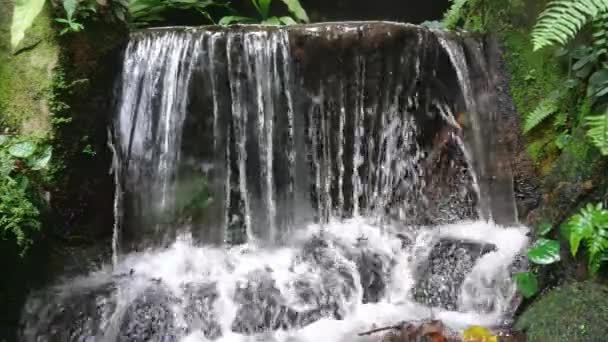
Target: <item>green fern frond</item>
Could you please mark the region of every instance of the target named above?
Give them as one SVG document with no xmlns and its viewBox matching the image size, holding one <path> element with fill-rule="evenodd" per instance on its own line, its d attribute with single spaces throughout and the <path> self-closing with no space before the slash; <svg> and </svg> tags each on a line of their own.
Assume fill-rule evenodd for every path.
<svg viewBox="0 0 608 342">
<path fill-rule="evenodd" d="M 599 270 L 602 260 L 608 250 L 608 238 L 604 236 L 600 235 L 596 235 L 593 239 L 589 240 L 588 244 L 589 256 L 589 267 L 592 274 L 596 274 Z"/>
<path fill-rule="evenodd" d="M 586 123 L 589 129 L 588 128 L 587 136 L 591 141 L 600 151 L 604 156 L 608 155 L 608 111 L 603 114 L 590 116 L 586 116 Z"/>
<path fill-rule="evenodd" d="M 526 116 L 524 124 L 524 133 L 526 134 L 539 125 L 543 121 L 550 116 L 556 113 L 558 109 L 559 99 L 554 96 L 549 96 L 541 101 L 539 105 L 530 113 Z"/>
<path fill-rule="evenodd" d="M 443 23 L 446 28 L 450 29 L 454 29 L 457 27 L 458 23 L 463 17 L 462 12 L 464 7 L 469 0 L 449 0 L 453 3 L 444 15 Z"/>
<path fill-rule="evenodd" d="M 540 15 L 534 28 L 532 34 L 532 40 L 535 50 L 556 44 L 564 45 L 578 33 L 584 25 L 596 19 L 602 14 L 608 12 L 608 0 L 552 0 L 544 11 Z"/>
<path fill-rule="evenodd" d="M 593 47 L 598 59 L 602 64 L 604 68 L 608 68 L 607 58 L 608 56 L 608 12 L 607 12 L 598 16 L 598 17 L 593 23 Z"/>
</svg>

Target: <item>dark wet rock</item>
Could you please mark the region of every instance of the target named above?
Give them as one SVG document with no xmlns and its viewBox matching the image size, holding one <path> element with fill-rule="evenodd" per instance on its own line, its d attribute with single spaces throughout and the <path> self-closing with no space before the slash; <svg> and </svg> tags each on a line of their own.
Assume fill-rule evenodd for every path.
<svg viewBox="0 0 608 342">
<path fill-rule="evenodd" d="M 434 307 L 439 307 L 451 310 L 457 310 L 458 299 L 464 279 L 470 272 L 479 258 L 485 254 L 495 249 L 494 245 L 483 245 L 461 241 L 445 240 L 441 240 L 434 247 L 429 256 L 428 260 L 419 266 L 417 272 L 417 284 L 413 291 L 415 300 L 421 303 Z"/>
<path fill-rule="evenodd" d="M 21 340 L 26 342 L 31 341 L 41 342 L 88 341 L 92 339 L 102 339 L 109 320 L 116 307 L 115 297 L 116 287 L 114 283 L 105 283 L 93 288 L 81 288 L 69 294 L 62 293 L 53 289 L 39 292 L 30 297 L 22 313 L 22 323 L 24 327 L 21 333 Z"/>
<path fill-rule="evenodd" d="M 121 321 L 119 334 L 117 340 L 121 342 L 145 342 L 149 341 L 160 342 L 172 342 L 178 340 L 176 325 L 171 307 L 178 301 L 168 290 L 159 285 L 149 287 L 133 301 L 127 309 Z"/>
<path fill-rule="evenodd" d="M 242 305 L 239 308 L 235 319 L 232 325 L 232 331 L 239 333 L 250 334 L 272 330 L 294 328 L 301 327 L 310 324 L 324 316 L 328 316 L 327 311 L 321 308 L 304 311 L 299 311 L 291 308 L 285 304 L 285 301 L 280 292 L 276 287 L 274 279 L 269 274 L 264 271 L 251 273 L 246 283 L 241 283 L 235 292 L 235 300 Z"/>
<path fill-rule="evenodd" d="M 220 337 L 222 333 L 220 326 L 213 310 L 214 305 L 219 296 L 215 284 L 189 284 L 184 287 L 184 291 L 186 300 L 184 313 L 187 326 L 189 331 L 202 331 L 205 337 L 209 339 L 214 339 Z"/>
</svg>

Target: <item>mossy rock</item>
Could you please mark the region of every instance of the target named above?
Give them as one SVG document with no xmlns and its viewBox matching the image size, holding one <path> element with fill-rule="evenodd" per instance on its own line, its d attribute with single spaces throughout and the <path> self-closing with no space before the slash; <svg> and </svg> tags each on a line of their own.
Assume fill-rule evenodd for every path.
<svg viewBox="0 0 608 342">
<path fill-rule="evenodd" d="M 516 322 L 515 329 L 526 332 L 529 342 L 555 342 L 604 341 L 608 340 L 608 287 L 591 282 L 584 282 L 580 283 L 574 283 L 554 289 L 543 295 L 522 314 Z"/>
</svg>

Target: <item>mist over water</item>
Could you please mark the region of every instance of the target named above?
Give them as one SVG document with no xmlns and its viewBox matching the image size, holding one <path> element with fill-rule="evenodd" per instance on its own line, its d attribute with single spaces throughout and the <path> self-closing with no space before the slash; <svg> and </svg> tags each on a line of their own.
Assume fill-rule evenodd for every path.
<svg viewBox="0 0 608 342">
<path fill-rule="evenodd" d="M 385 23 L 347 23 L 274 28 L 249 26 L 226 29 L 202 28 L 151 30 L 134 33 L 125 51 L 122 73 L 118 80 L 118 107 L 112 130 L 116 184 L 113 261 L 104 268 L 32 293 L 23 311 L 23 341 L 367 341 L 355 335 L 373 326 L 438 318 L 456 332 L 472 325 L 496 326 L 508 323 L 517 303 L 512 273 L 525 267 L 519 255 L 528 244 L 527 229 L 516 224 L 512 202 L 497 206 L 491 186 L 494 137 L 479 135 L 493 120 L 480 121 L 481 111 L 489 106 L 479 101 L 488 91 L 488 70 L 483 54 L 483 42 L 408 25 Z M 456 115 L 465 112 L 471 117 L 464 133 Z M 492 219 L 498 217 L 507 224 L 495 225 Z"/>
</svg>

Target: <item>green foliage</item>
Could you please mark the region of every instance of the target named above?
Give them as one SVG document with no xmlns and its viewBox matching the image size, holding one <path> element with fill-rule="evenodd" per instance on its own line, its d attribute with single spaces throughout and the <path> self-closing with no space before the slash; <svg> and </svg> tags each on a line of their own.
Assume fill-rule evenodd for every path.
<svg viewBox="0 0 608 342">
<path fill-rule="evenodd" d="M 553 227 L 551 224 L 543 223 L 536 229 L 540 237 L 532 247 L 528 250 L 527 255 L 530 262 L 536 265 L 548 265 L 560 261 L 560 245 L 558 241 L 549 239 L 544 237 L 552 231 Z M 533 297 L 537 293 L 539 288 L 537 275 L 532 271 L 516 273 L 514 276 L 518 289 L 523 296 L 527 298 Z"/>
<path fill-rule="evenodd" d="M 514 328 L 519 331 L 525 331 L 528 342 L 562 342 L 605 341 L 608 334 L 608 288 L 604 285 L 588 281 L 587 282 L 566 284 L 548 291 L 535 301 L 517 318 Z"/>
<path fill-rule="evenodd" d="M 588 116 L 585 118 L 588 129 L 587 136 L 596 147 L 600 150 L 601 154 L 605 156 L 608 155 L 608 112 L 603 114 Z"/>
<path fill-rule="evenodd" d="M 131 0 L 128 6 L 132 25 L 137 26 L 147 26 L 154 22 L 164 21 L 167 12 L 174 10 L 194 11 L 204 17 L 209 23 L 215 23 L 209 12 L 212 8 L 217 7 L 229 8 L 229 3 L 225 1 L 211 0 Z"/>
<path fill-rule="evenodd" d="M 16 0 L 14 6 L 13 18 L 11 28 L 11 44 L 14 50 L 23 39 L 25 35 L 25 31 L 32 25 L 34 20 L 42 10 L 46 0 Z"/>
<path fill-rule="evenodd" d="M 585 207 L 577 214 L 572 216 L 564 225 L 563 230 L 567 236 L 570 244 L 570 249 L 573 256 L 577 255 L 581 244 L 586 245 L 588 252 L 588 266 L 591 274 L 597 274 L 602 262 L 608 259 L 608 210 L 604 209 L 603 204 L 599 203 L 595 205 L 589 204 Z"/>
<path fill-rule="evenodd" d="M 460 21 L 464 18 L 462 12 L 465 6 L 470 0 L 451 0 L 451 5 L 447 12 L 444 15 L 443 23 L 446 28 L 451 29 L 455 29 Z"/>
<path fill-rule="evenodd" d="M 544 11 L 540 15 L 532 33 L 532 39 L 535 50 L 556 44 L 564 45 L 574 37 L 581 30 L 583 26 L 591 22 L 597 18 L 602 14 L 608 11 L 608 0 L 552 0 Z"/>
<path fill-rule="evenodd" d="M 560 261 L 560 245 L 558 241 L 542 238 L 535 242 L 535 244 L 527 253 L 529 260 L 535 264 L 540 265 L 546 265 L 554 263 Z"/>
<path fill-rule="evenodd" d="M 55 21 L 65 27 L 60 32 L 62 35 L 69 32 L 80 32 L 84 27 L 81 21 L 89 18 L 96 14 L 106 7 L 110 6 L 109 11 L 103 11 L 111 14 L 104 17 L 125 22 L 127 19 L 127 14 L 128 0 L 115 0 L 108 3 L 95 0 L 61 0 L 57 2 L 62 6 L 62 11 L 65 16 L 56 18 Z M 11 32 L 11 43 L 14 50 L 24 37 L 25 31 L 32 25 L 34 20 L 41 11 L 47 1 L 43 0 L 16 0 L 12 21 Z M 52 0 L 48 3 L 54 3 Z"/>
<path fill-rule="evenodd" d="M 531 272 L 522 272 L 520 273 L 516 273 L 514 276 L 520 292 L 524 297 L 529 298 L 533 297 L 537 293 L 539 288 L 537 276 Z"/>
<path fill-rule="evenodd" d="M 557 112 L 559 108 L 560 92 L 554 92 L 554 93 L 541 101 L 534 111 L 530 113 L 525 117 L 524 126 L 524 133 L 528 133 L 546 119 Z"/>
<path fill-rule="evenodd" d="M 272 0 L 250 0 L 257 12 L 258 18 L 240 16 L 238 15 L 224 16 L 219 22 L 220 25 L 228 25 L 240 23 L 247 24 L 256 23 L 260 23 L 264 25 L 292 25 L 300 22 L 305 23 L 309 22 L 309 18 L 306 12 L 298 0 L 281 0 L 287 7 L 290 16 L 283 16 L 279 17 L 275 16 L 271 16 L 270 11 Z"/>
<path fill-rule="evenodd" d="M 35 138 L 21 137 L 11 137 L 4 135 L 0 135 L 0 239 L 13 239 L 24 255 L 32 241 L 32 234 L 40 230 L 39 211 L 36 205 L 35 183 L 41 181 L 41 172 L 48 167 L 52 154 L 52 148 Z"/>
</svg>

